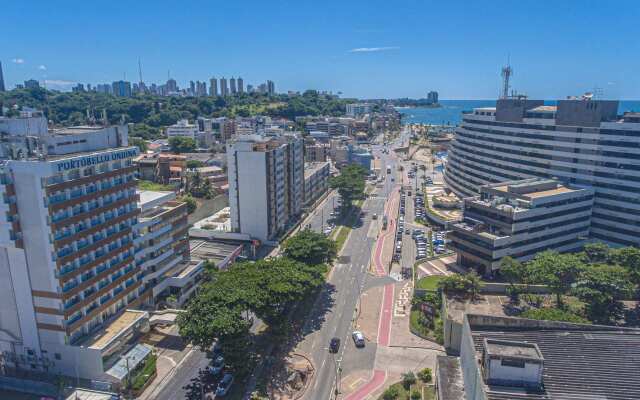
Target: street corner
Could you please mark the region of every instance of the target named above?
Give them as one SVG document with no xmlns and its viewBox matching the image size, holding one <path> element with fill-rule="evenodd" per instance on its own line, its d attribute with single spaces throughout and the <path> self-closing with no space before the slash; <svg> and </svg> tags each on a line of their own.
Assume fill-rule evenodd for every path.
<svg viewBox="0 0 640 400">
<path fill-rule="evenodd" d="M 417 372 L 427 367 L 435 370 L 436 356 L 444 354 L 438 350 L 426 348 L 404 347 L 388 346 L 390 347 L 379 347 L 377 353 L 375 363 L 375 369 L 385 369 L 389 378 L 391 384 L 400 379 L 403 374 L 409 371 Z"/>
<path fill-rule="evenodd" d="M 359 307 L 354 325 L 356 329 L 362 332 L 368 342 L 377 343 L 378 337 L 378 327 L 380 312 L 380 307 L 382 300 L 383 292 L 384 288 L 380 286 L 376 286 L 368 289 L 362 293 L 360 298 Z"/>
<path fill-rule="evenodd" d="M 359 389 L 368 383 L 371 379 L 371 371 L 362 369 L 353 372 L 343 377 L 340 383 L 340 394 L 342 398 L 346 398 L 355 393 Z"/>
<path fill-rule="evenodd" d="M 340 388 L 339 399 L 350 400 L 369 400 L 376 399 L 389 381 L 385 370 L 359 370 L 353 372 L 347 376 L 343 377 L 340 383 Z"/>
</svg>

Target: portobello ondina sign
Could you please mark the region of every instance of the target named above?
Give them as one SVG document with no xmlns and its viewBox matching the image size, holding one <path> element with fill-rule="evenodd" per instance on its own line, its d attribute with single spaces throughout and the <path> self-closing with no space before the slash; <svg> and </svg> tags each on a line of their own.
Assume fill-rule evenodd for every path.
<svg viewBox="0 0 640 400">
<path fill-rule="evenodd" d="M 94 154 L 61 160 L 56 163 L 57 168 L 57 172 L 66 171 L 72 169 L 85 167 L 107 162 L 120 160 L 138 156 L 138 147 L 132 147 L 115 151 L 101 152 Z"/>
</svg>

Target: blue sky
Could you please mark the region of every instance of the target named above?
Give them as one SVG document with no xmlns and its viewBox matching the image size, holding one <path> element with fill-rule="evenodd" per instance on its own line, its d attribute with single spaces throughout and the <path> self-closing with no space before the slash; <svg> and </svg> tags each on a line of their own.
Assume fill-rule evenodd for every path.
<svg viewBox="0 0 640 400">
<path fill-rule="evenodd" d="M 640 99 L 640 3 L 636 1 L 434 1 L 345 0 L 179 1 L 48 1 L 10 0 L 3 3 L 0 18 L 0 56 L 6 81 L 10 86 L 29 78 L 48 80 L 50 86 L 72 82 L 110 82 L 126 76 L 128 80 L 138 81 L 137 60 L 141 57 L 144 81 L 165 82 L 168 69 L 182 87 L 190 80 L 207 80 L 212 76 L 242 76 L 246 83 L 259 83 L 271 78 L 279 91 L 311 89 L 341 91 L 346 96 L 364 97 L 425 97 L 428 90 L 437 90 L 444 99 L 492 99 L 498 95 L 500 84 L 499 70 L 509 54 L 514 69 L 513 88 L 537 98 L 561 98 L 601 87 L 606 98 Z"/>
</svg>

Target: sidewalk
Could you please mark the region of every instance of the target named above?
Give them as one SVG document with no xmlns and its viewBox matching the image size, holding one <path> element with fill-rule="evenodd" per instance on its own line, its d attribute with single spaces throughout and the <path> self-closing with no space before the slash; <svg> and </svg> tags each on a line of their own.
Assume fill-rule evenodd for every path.
<svg viewBox="0 0 640 400">
<path fill-rule="evenodd" d="M 181 364 L 191 355 L 194 350 L 191 345 L 184 345 L 182 339 L 178 334 L 178 327 L 175 325 L 165 328 L 156 328 L 149 333 L 142 341 L 146 344 L 153 346 L 157 356 L 156 369 L 156 377 L 142 394 L 136 398 L 139 400 L 153 400 L 156 396 L 167 384 L 171 379 Z"/>
</svg>

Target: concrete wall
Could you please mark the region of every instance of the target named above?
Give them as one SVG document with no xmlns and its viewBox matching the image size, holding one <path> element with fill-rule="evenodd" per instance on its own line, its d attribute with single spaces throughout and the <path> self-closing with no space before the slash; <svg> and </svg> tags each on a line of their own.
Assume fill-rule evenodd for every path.
<svg viewBox="0 0 640 400">
<path fill-rule="evenodd" d="M 542 374 L 543 364 L 526 362 L 524 368 L 520 368 L 502 365 L 501 360 L 491 359 L 489 365 L 489 378 L 491 383 L 501 383 L 506 386 L 515 382 L 516 383 L 526 382 L 534 387 L 539 383 L 539 378 Z"/>
<path fill-rule="evenodd" d="M 556 116 L 556 125 L 567 125 L 593 127 L 598 127 L 603 120 L 610 120 L 616 117 L 618 108 L 618 101 L 607 101 L 601 100 L 595 101 L 573 100 L 559 100 Z"/>
<path fill-rule="evenodd" d="M 269 228 L 267 208 L 270 203 L 268 198 L 266 185 L 268 179 L 265 161 L 266 154 L 262 152 L 243 152 L 238 154 L 237 172 L 238 178 L 238 184 L 239 226 L 241 232 L 263 241 L 269 240 Z"/>
<path fill-rule="evenodd" d="M 496 107 L 496 121 L 513 122 L 522 122 L 526 110 L 543 105 L 545 101 L 539 100 L 531 100 L 509 99 L 498 99 Z"/>
<path fill-rule="evenodd" d="M 484 382 L 482 376 L 480 367 L 476 357 L 475 346 L 473 340 L 469 323 L 465 317 L 462 324 L 462 331 L 460 351 L 460 362 L 463 375 L 465 394 L 466 392 L 466 400 L 486 400 L 487 398 L 483 389 Z"/>
</svg>

